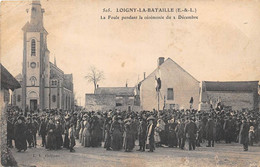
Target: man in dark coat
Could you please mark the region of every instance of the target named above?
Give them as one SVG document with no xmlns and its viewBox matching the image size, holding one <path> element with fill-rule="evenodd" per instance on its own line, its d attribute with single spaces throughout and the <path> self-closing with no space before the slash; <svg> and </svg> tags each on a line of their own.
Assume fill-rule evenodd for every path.
<svg viewBox="0 0 260 167">
<path fill-rule="evenodd" d="M 206 137 L 208 141 L 208 143 L 207 147 L 214 147 L 215 133 L 215 127 L 216 129 L 215 124 L 215 123 L 211 116 L 212 115 L 210 115 L 206 125 Z"/>
<path fill-rule="evenodd" d="M 196 124 L 194 122 L 194 118 L 191 117 L 189 122 L 186 124 L 185 129 L 185 133 L 189 143 L 189 150 L 193 150 L 191 149 L 195 150 L 195 142 L 196 138 L 197 128 Z"/>
<path fill-rule="evenodd" d="M 33 146 L 36 147 L 37 143 L 36 135 L 39 127 L 39 125 L 37 121 L 36 117 L 33 117 L 32 122 L 32 132 Z"/>
<path fill-rule="evenodd" d="M 46 118 L 42 118 L 40 122 L 39 131 L 39 135 L 41 136 L 42 140 L 42 146 L 41 144 L 42 147 L 46 146 L 46 142 L 47 128 L 47 123 L 45 119 Z"/>
<path fill-rule="evenodd" d="M 139 150 L 136 151 L 145 151 L 145 142 L 146 136 L 147 126 L 146 121 L 142 118 L 140 118 L 140 120 L 138 128 L 138 132 L 139 146 L 140 146 Z"/>
<path fill-rule="evenodd" d="M 232 139 L 231 133 L 232 135 L 231 131 L 232 127 L 231 126 L 231 117 L 230 119 L 228 115 L 227 118 L 225 120 L 223 128 L 224 129 L 225 139 L 226 144 L 227 143 L 231 143 L 231 137 Z"/>
<path fill-rule="evenodd" d="M 246 120 L 245 118 L 242 122 L 242 124 L 240 128 L 239 139 L 239 143 L 242 144 L 243 144 L 244 150 L 244 151 L 248 151 L 248 147 L 249 139 L 248 141 L 249 132 L 249 128 L 250 128 L 249 124 Z"/>
<path fill-rule="evenodd" d="M 14 138 L 14 128 L 13 119 L 9 117 L 7 121 L 7 140 L 8 146 L 9 148 L 13 148 L 12 141 Z"/>
<path fill-rule="evenodd" d="M 22 152 L 20 151 L 23 150 L 25 151 L 27 149 L 26 136 L 26 126 L 24 122 L 23 123 L 24 119 L 25 118 L 19 117 L 18 118 L 18 119 L 15 125 L 14 132 L 15 142 L 15 146 L 18 150 L 18 152 Z"/>
</svg>

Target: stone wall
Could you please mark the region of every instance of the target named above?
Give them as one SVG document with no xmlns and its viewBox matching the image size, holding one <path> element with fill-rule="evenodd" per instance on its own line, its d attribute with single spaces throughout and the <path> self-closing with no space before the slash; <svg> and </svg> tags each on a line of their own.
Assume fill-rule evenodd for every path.
<svg viewBox="0 0 260 167">
<path fill-rule="evenodd" d="M 85 107 L 87 111 L 103 111 L 114 110 L 116 106 L 116 95 L 108 95 L 90 94 L 86 94 L 85 97 Z"/>
<path fill-rule="evenodd" d="M 232 108 L 232 110 L 237 110 L 248 109 L 250 110 L 254 108 L 254 94 L 249 92 L 234 92 L 222 91 L 224 92 L 216 91 L 207 91 L 207 94 L 208 98 L 213 100 L 213 101 L 219 98 L 221 99 L 221 103 L 225 105 L 226 106 L 231 106 Z"/>
</svg>

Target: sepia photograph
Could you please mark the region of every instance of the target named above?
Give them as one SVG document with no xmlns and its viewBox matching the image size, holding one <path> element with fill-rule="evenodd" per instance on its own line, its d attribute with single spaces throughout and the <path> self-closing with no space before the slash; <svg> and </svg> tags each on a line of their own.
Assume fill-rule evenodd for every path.
<svg viewBox="0 0 260 167">
<path fill-rule="evenodd" d="M 143 0 L 15 0 L 0 0 L 0 41 L 1 91 L 0 95 L 1 121 L 1 166 L 38 167 L 104 167 L 260 167 L 260 22 L 260 0 L 254 0 Z"/>
</svg>

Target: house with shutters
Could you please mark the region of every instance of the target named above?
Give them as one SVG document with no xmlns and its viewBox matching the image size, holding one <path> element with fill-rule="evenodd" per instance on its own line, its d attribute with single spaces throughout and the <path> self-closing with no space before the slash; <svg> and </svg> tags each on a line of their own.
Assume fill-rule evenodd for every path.
<svg viewBox="0 0 260 167">
<path fill-rule="evenodd" d="M 149 75 L 142 80 L 138 85 L 138 93 L 137 93 L 140 98 L 140 108 L 143 110 L 150 110 L 157 109 L 155 110 L 170 109 L 188 109 L 192 108 L 194 109 L 198 109 L 199 102 L 200 86 L 200 82 L 196 79 L 179 65 L 174 61 L 170 58 L 166 59 L 166 61 L 164 57 L 159 57 L 158 61 L 158 65 L 156 69 Z M 160 90 L 158 92 L 157 90 L 159 85 Z"/>
</svg>

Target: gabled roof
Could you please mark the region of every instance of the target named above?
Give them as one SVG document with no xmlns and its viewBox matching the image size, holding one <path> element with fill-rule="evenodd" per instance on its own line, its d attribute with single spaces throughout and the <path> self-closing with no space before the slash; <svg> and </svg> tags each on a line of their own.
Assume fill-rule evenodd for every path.
<svg viewBox="0 0 260 167">
<path fill-rule="evenodd" d="M 95 90 L 95 94 L 109 94 L 119 96 L 134 96 L 134 93 L 135 87 L 99 87 Z"/>
<path fill-rule="evenodd" d="M 1 90 L 2 88 L 5 89 L 9 89 L 13 90 L 21 87 L 21 86 L 18 81 L 14 78 L 2 64 L 0 64 L 1 68 L 0 67 L 1 71 Z"/>
<path fill-rule="evenodd" d="M 204 81 L 203 80 L 204 90 L 209 91 L 258 91 L 258 82 L 260 81 L 233 81 L 227 82 L 229 81 L 224 82 Z"/>
<path fill-rule="evenodd" d="M 163 63 L 158 67 L 163 67 L 164 66 L 165 62 L 170 61 L 174 63 L 176 65 L 177 65 L 178 68 L 189 75 L 190 76 L 195 80 L 195 81 L 200 82 L 189 73 L 178 64 L 170 58 L 168 58 L 168 59 L 164 61 L 164 63 Z M 141 83 L 148 78 L 153 74 L 156 72 L 157 68 L 143 80 L 138 83 Z"/>
</svg>

